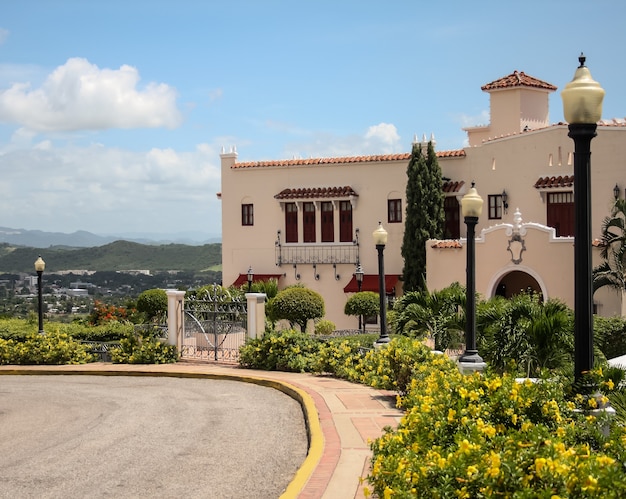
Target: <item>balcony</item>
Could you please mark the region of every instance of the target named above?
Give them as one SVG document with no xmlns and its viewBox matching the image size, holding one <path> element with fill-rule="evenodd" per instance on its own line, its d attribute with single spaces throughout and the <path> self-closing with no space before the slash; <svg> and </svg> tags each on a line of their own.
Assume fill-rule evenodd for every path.
<svg viewBox="0 0 626 499">
<path fill-rule="evenodd" d="M 283 245 L 277 243 L 275 247 L 275 255 L 276 265 L 279 267 L 284 264 L 359 264 L 359 246 L 357 241 L 353 243 L 339 244 L 305 244 Z"/>
</svg>

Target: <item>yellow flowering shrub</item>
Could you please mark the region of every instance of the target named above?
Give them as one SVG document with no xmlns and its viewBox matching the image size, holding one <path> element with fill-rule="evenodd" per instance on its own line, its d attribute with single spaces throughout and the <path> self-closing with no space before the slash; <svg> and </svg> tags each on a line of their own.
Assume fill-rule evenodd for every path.
<svg viewBox="0 0 626 499">
<path fill-rule="evenodd" d="M 626 439 L 623 427 L 616 425 L 607 438 L 600 431 L 602 420 L 581 411 L 588 398 L 575 402 L 566 400 L 566 390 L 562 382 L 545 380 L 520 382 L 511 376 L 487 374 L 462 375 L 451 361 L 435 357 L 431 363 L 428 359 L 417 372 L 425 373 L 414 378 L 407 393 L 400 397 L 400 403 L 407 411 L 396 431 L 389 428 L 384 435 L 372 443 L 372 470 L 368 478 L 375 494 L 391 493 L 390 497 L 451 498 L 509 497 L 513 498 L 558 497 L 626 497 L 626 479 L 624 443 Z M 449 364 L 441 370 L 442 362 Z"/>
</svg>

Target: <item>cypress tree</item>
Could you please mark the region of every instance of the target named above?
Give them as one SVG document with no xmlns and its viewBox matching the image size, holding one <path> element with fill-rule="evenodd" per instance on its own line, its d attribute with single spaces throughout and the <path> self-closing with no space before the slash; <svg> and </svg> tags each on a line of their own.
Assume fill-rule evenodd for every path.
<svg viewBox="0 0 626 499">
<path fill-rule="evenodd" d="M 422 151 L 421 144 L 414 142 L 411 156 L 407 169 L 406 209 L 404 233 L 401 251 L 404 262 L 403 275 L 403 281 L 404 292 L 425 290 L 426 254 L 426 241 L 431 238 L 438 238 L 442 236 L 445 219 L 443 201 L 442 176 L 432 141 L 428 145 L 426 157 Z"/>
</svg>

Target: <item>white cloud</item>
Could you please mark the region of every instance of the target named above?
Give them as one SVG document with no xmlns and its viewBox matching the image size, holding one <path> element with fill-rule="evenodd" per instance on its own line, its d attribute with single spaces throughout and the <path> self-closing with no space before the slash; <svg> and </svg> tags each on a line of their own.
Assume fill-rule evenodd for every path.
<svg viewBox="0 0 626 499">
<path fill-rule="evenodd" d="M 31 89 L 31 84 L 27 82 L 14 83 L 7 89 L 0 92 L 0 122 L 15 123 L 34 131 L 49 131 L 94 130 L 112 128 L 150 128 L 163 127 L 174 128 L 181 123 L 181 115 L 176 106 L 176 93 L 174 89 L 164 84 L 150 83 L 142 89 L 138 88 L 140 78 L 137 69 L 125 64 L 118 69 L 101 69 L 83 58 L 71 58 L 63 65 L 58 67 L 50 74 L 39 88 Z"/>
<path fill-rule="evenodd" d="M 220 205 L 215 195 L 221 188 L 218 149 L 208 144 L 201 144 L 191 151 L 178 151 L 154 148 L 148 151 L 136 152 L 94 144 L 83 147 L 70 146 L 56 147 L 48 142 L 41 142 L 28 149 L 11 150 L 0 156 L 0 210 L 3 226 L 66 232 L 82 229 L 97 233 L 144 232 L 174 232 L 195 230 L 199 233 L 219 234 L 221 230 L 220 217 Z"/>
<path fill-rule="evenodd" d="M 400 137 L 398 134 L 397 129 L 393 124 L 382 123 L 369 127 L 364 137 L 374 145 L 378 144 L 381 148 L 381 151 L 385 153 L 390 153 L 396 151 L 400 141 Z"/>
<path fill-rule="evenodd" d="M 489 110 L 482 110 L 479 114 L 475 115 L 459 114 L 455 116 L 455 121 L 460 124 L 462 128 L 472 127 L 476 126 L 487 125 L 490 123 L 490 114 Z"/>
<path fill-rule="evenodd" d="M 342 136 L 321 132 L 309 133 L 306 142 L 295 142 L 288 145 L 285 149 L 284 158 L 298 157 L 336 157 L 362 155 L 389 154 L 407 151 L 409 146 L 403 143 L 394 124 L 381 123 L 369 127 L 363 135 L 348 135 Z"/>
</svg>

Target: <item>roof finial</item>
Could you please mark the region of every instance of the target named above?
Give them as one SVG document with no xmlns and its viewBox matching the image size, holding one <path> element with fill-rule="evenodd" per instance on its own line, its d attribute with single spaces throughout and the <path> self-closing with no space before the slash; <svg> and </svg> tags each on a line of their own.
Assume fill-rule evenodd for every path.
<svg viewBox="0 0 626 499">
<path fill-rule="evenodd" d="M 584 67 L 585 65 L 586 58 L 583 53 L 582 51 L 581 54 L 579 57 L 579 61 L 580 65 L 579 67 Z"/>
</svg>

